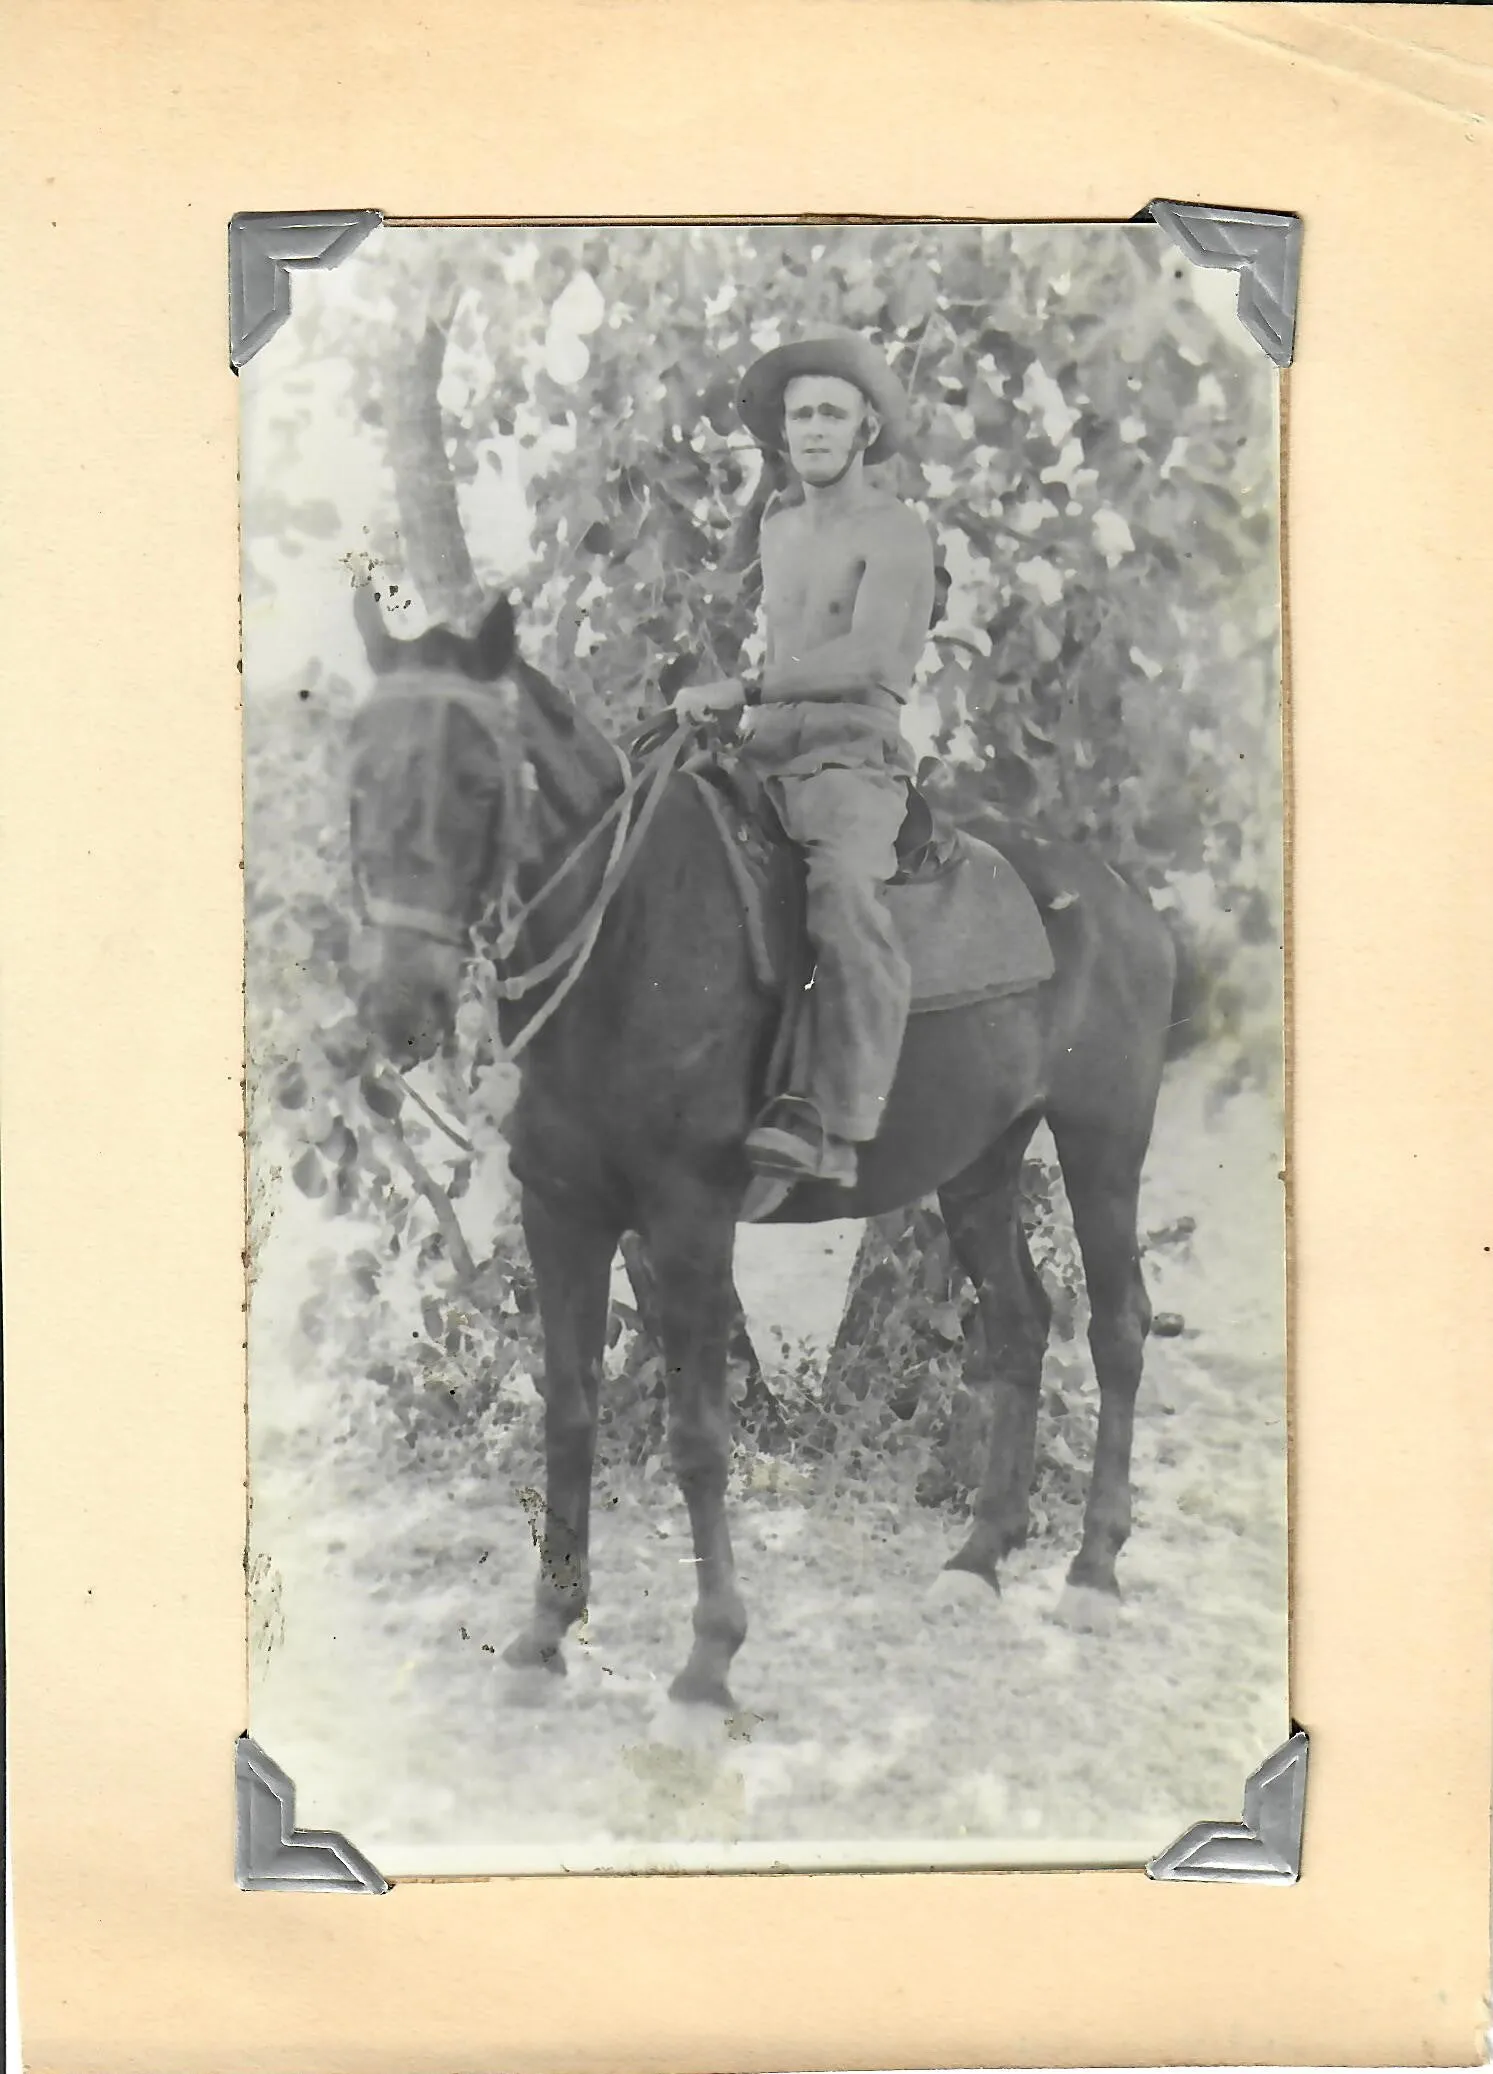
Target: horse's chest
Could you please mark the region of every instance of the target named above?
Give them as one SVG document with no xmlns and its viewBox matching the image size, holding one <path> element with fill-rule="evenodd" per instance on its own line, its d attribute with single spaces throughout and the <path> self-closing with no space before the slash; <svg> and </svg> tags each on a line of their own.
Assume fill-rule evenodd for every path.
<svg viewBox="0 0 1493 2074">
<path fill-rule="evenodd" d="M 594 1081 L 588 1089 L 584 1107 L 573 1092 L 568 1098 L 540 1084 L 525 1086 L 508 1123 L 509 1165 L 517 1181 L 543 1194 L 594 1193 L 606 1168 L 604 1107 L 598 1112 L 595 1098 L 605 1093 Z"/>
</svg>

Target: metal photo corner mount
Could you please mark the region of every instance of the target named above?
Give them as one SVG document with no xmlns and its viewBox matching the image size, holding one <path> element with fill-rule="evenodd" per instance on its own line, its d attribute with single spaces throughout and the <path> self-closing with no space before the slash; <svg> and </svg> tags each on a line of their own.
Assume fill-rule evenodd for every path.
<svg viewBox="0 0 1493 2074">
<path fill-rule="evenodd" d="M 1286 368 L 1293 358 L 1302 235 L 1302 218 L 1293 214 L 1153 200 L 1136 220 L 1155 222 L 1176 247 L 1197 265 L 1234 270 L 1240 275 L 1237 304 L 1240 322 L 1276 365 Z"/>
<path fill-rule="evenodd" d="M 390 1883 L 360 1851 L 337 1832 L 296 1829 L 294 1821 L 295 1790 L 291 1780 L 247 1734 L 239 1738 L 235 1751 L 236 1827 L 236 1882 L 242 1891 L 388 1893 Z"/>
<path fill-rule="evenodd" d="M 242 212 L 232 217 L 228 227 L 230 303 L 230 365 L 237 373 L 283 325 L 291 312 L 290 268 L 335 267 L 384 220 L 380 210 L 339 210 L 287 212 Z"/>
<path fill-rule="evenodd" d="M 1299 1881 L 1309 1740 L 1305 1731 L 1298 1729 L 1251 1775 L 1244 1788 L 1243 1820 L 1239 1822 L 1205 1822 L 1194 1825 L 1146 1866 L 1147 1875 L 1155 1880 L 1291 1886 Z"/>
<path fill-rule="evenodd" d="M 1193 263 L 1239 272 L 1238 309 L 1241 322 L 1277 366 L 1289 366 L 1293 352 L 1302 227 L 1300 218 L 1291 214 L 1154 200 L 1136 219 L 1154 221 Z M 385 220 L 379 210 L 366 209 L 287 212 L 240 212 L 229 223 L 230 295 L 230 365 L 238 372 L 285 322 L 291 310 L 290 267 L 334 267 Z"/>
</svg>

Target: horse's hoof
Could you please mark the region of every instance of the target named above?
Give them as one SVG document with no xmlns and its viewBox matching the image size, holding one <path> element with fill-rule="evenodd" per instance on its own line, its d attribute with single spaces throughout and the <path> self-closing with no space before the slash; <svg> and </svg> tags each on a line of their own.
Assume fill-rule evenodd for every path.
<svg viewBox="0 0 1493 2074">
<path fill-rule="evenodd" d="M 1069 1582 L 1065 1586 L 1053 1616 L 1059 1624 L 1071 1629 L 1087 1633 L 1106 1634 L 1112 1631 L 1118 1621 L 1121 1603 L 1118 1591 L 1108 1591 Z"/>
<path fill-rule="evenodd" d="M 961 1550 L 947 1560 L 940 1575 L 944 1578 L 961 1578 L 968 1577 L 977 1581 L 999 1597 L 1001 1589 L 998 1567 L 994 1561 Z"/>
<path fill-rule="evenodd" d="M 660 1696 L 652 1710 L 647 1732 L 649 1742 L 658 1748 L 671 1750 L 695 1760 L 709 1761 L 713 1765 L 729 1755 L 733 1716 L 719 1706 L 678 1702 L 671 1696 Z"/>
<path fill-rule="evenodd" d="M 546 1642 L 526 1630 L 513 1640 L 502 1652 L 502 1660 L 508 1667 L 518 1670 L 542 1670 L 554 1676 L 564 1676 L 567 1669 L 561 1646 L 558 1642 Z"/>
<path fill-rule="evenodd" d="M 978 1623 L 986 1620 L 999 1611 L 1001 1603 L 999 1588 L 985 1577 L 966 1571 L 945 1567 L 934 1574 L 922 1594 L 923 1608 L 930 1619 L 951 1619 L 964 1623 Z"/>
<path fill-rule="evenodd" d="M 714 1709 L 726 1715 L 735 1715 L 738 1711 L 733 1697 L 723 1677 L 686 1667 L 672 1682 L 669 1688 L 669 1699 L 682 1705 Z"/>
</svg>

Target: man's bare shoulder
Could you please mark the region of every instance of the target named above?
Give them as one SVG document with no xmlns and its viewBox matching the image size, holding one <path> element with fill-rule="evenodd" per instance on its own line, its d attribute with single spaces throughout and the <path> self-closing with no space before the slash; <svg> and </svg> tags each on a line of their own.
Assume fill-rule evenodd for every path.
<svg viewBox="0 0 1493 2074">
<path fill-rule="evenodd" d="M 902 555 L 931 554 L 932 538 L 929 526 L 922 516 L 908 504 L 884 491 L 865 506 L 862 517 L 865 538 L 874 540 L 879 547 L 893 549 Z"/>
<path fill-rule="evenodd" d="M 791 540 L 798 525 L 802 523 L 803 508 L 801 503 L 774 503 L 767 511 L 761 523 L 759 538 L 762 542 Z"/>
<path fill-rule="evenodd" d="M 857 531 L 873 532 L 879 539 L 915 542 L 931 538 L 929 525 L 913 507 L 888 492 L 875 491 L 852 513 L 851 522 Z M 800 501 L 770 507 L 761 524 L 761 538 L 789 539 L 806 524 L 805 508 Z"/>
</svg>

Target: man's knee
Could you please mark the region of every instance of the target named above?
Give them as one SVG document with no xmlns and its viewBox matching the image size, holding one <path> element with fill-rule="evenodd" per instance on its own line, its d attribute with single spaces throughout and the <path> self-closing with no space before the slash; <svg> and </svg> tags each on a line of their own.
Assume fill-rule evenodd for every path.
<svg viewBox="0 0 1493 2074">
<path fill-rule="evenodd" d="M 895 836 L 870 826 L 864 830 L 837 831 L 831 840 L 811 840 L 803 846 L 809 885 L 844 886 L 853 891 L 882 888 L 896 873 Z"/>
<path fill-rule="evenodd" d="M 891 922 L 881 894 L 881 881 L 863 865 L 858 868 L 845 860 L 811 852 L 807 861 L 807 894 L 811 922 L 821 920 L 829 927 L 840 925 L 877 934 Z"/>
</svg>

